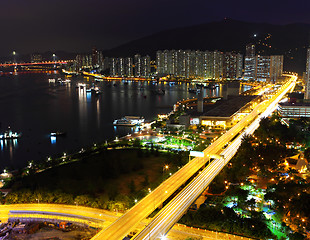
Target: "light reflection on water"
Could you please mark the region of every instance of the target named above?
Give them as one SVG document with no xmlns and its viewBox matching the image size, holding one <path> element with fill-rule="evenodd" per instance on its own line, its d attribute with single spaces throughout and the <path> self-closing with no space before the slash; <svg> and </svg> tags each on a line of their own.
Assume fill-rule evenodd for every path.
<svg viewBox="0 0 310 240">
<path fill-rule="evenodd" d="M 172 110 L 173 104 L 182 99 L 197 97 L 197 95 L 188 92 L 188 88 L 195 85 L 183 83 L 169 84 L 146 82 L 133 82 L 115 81 L 95 83 L 103 92 L 99 96 L 86 91 L 86 87 L 76 88 L 77 82 L 83 82 L 89 85 L 93 82 L 82 77 L 72 78 L 71 84 L 48 83 L 48 79 L 54 77 L 43 74 L 24 74 L 26 75 L 8 76 L 0 77 L 0 107 L 5 114 L 0 114 L 1 133 L 10 125 L 13 131 L 22 132 L 22 137 L 10 142 L 0 140 L 0 171 L 5 167 L 11 167 L 16 168 L 25 166 L 29 160 L 41 161 L 47 158 L 45 157 L 79 150 L 84 147 L 110 139 L 115 139 L 115 136 L 123 136 L 138 130 L 136 128 L 114 127 L 112 123 L 115 119 L 121 118 L 127 115 L 142 116 L 151 121 L 158 114 L 167 113 Z M 214 89 L 202 89 L 204 96 L 221 96 L 228 92 L 227 87 L 220 85 Z M 65 137 L 50 138 L 50 133 L 55 131 L 63 131 L 67 133 Z M 165 89 L 165 95 L 157 95 L 153 93 L 157 89 Z M 233 91 L 239 90 L 240 86 L 234 87 Z"/>
</svg>

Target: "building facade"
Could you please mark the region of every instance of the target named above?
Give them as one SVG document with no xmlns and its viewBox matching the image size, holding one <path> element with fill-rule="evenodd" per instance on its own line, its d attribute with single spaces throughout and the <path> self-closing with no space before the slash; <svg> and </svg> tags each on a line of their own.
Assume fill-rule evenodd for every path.
<svg viewBox="0 0 310 240">
<path fill-rule="evenodd" d="M 246 55 L 244 61 L 244 73 L 243 80 L 255 80 L 265 82 L 270 81 L 274 83 L 278 82 L 281 77 L 283 73 L 283 55 L 275 55 L 269 56 L 255 55 L 255 44 L 247 44 L 246 47 Z"/>
<path fill-rule="evenodd" d="M 270 78 L 271 82 L 276 83 L 281 77 L 283 73 L 283 55 L 274 55 L 270 56 Z"/>
<path fill-rule="evenodd" d="M 286 103 L 279 103 L 278 106 L 278 112 L 281 117 L 286 118 L 291 118 L 310 117 L 310 104 L 304 104 L 306 103 L 301 104 L 295 103 L 296 104 Z"/>
<path fill-rule="evenodd" d="M 305 92 L 305 99 L 308 100 L 310 99 L 310 48 L 308 48 L 307 51 L 307 59 L 306 64 L 305 81 L 305 87 L 306 85 Z"/>
<path fill-rule="evenodd" d="M 258 81 L 265 82 L 270 81 L 270 56 L 265 56 L 257 55 L 256 58 L 256 80 Z"/>
<path fill-rule="evenodd" d="M 255 80 L 256 78 L 256 62 L 255 49 L 255 45 L 253 44 L 249 44 L 247 45 L 246 46 L 246 53 L 244 61 L 244 80 Z"/>
<path fill-rule="evenodd" d="M 220 79 L 236 79 L 242 76 L 243 61 L 243 57 L 241 54 L 228 52 L 229 53 L 223 53 L 219 51 L 203 51 L 181 50 L 161 50 L 156 53 L 157 76 L 162 76 L 171 75 L 179 78 L 183 78 Z"/>
</svg>

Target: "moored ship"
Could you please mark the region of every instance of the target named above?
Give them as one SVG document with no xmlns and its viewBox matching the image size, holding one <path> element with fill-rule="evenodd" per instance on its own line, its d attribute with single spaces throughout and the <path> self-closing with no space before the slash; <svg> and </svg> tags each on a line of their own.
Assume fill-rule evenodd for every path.
<svg viewBox="0 0 310 240">
<path fill-rule="evenodd" d="M 118 126 L 127 126 L 132 127 L 143 124 L 145 119 L 143 117 L 131 116 L 126 116 L 120 119 L 114 120 L 113 125 Z"/>
<path fill-rule="evenodd" d="M 8 130 L 3 133 L 0 133 L 0 140 L 9 139 L 15 139 L 20 137 L 21 135 L 21 133 L 13 132 L 10 128 L 9 126 L 8 129 Z"/>
</svg>

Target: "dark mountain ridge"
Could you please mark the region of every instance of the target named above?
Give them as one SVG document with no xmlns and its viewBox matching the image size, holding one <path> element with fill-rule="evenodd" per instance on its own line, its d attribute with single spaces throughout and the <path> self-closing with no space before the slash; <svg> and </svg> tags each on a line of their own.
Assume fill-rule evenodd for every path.
<svg viewBox="0 0 310 240">
<path fill-rule="evenodd" d="M 309 38 L 310 24 L 298 23 L 283 25 L 277 25 L 265 23 L 250 23 L 228 19 L 224 19 L 223 21 L 207 23 L 188 27 L 167 30 L 129 42 L 118 47 L 104 51 L 104 56 L 117 57 L 122 57 L 133 56 L 138 53 L 142 55 L 149 55 L 154 59 L 157 50 L 174 49 L 208 50 L 233 51 L 239 52 L 245 54 L 245 45 L 252 42 L 256 44 L 257 54 L 265 55 L 276 54 L 280 54 L 285 56 L 284 65 L 284 70 L 295 71 L 301 73 L 305 70 L 306 49 L 309 44 Z"/>
</svg>

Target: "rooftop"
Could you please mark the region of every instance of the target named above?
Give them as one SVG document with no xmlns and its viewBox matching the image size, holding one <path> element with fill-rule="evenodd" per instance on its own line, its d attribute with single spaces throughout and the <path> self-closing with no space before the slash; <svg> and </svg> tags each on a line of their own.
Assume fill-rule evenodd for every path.
<svg viewBox="0 0 310 240">
<path fill-rule="evenodd" d="M 204 105 L 204 112 L 202 113 L 197 112 L 197 108 L 192 111 L 188 112 L 189 115 L 199 116 L 216 117 L 230 117 L 245 105 L 257 97 L 256 95 L 249 95 L 247 96 L 241 95 L 237 96 L 234 96 L 228 97 L 228 100 L 222 99 L 213 104 Z"/>
</svg>

